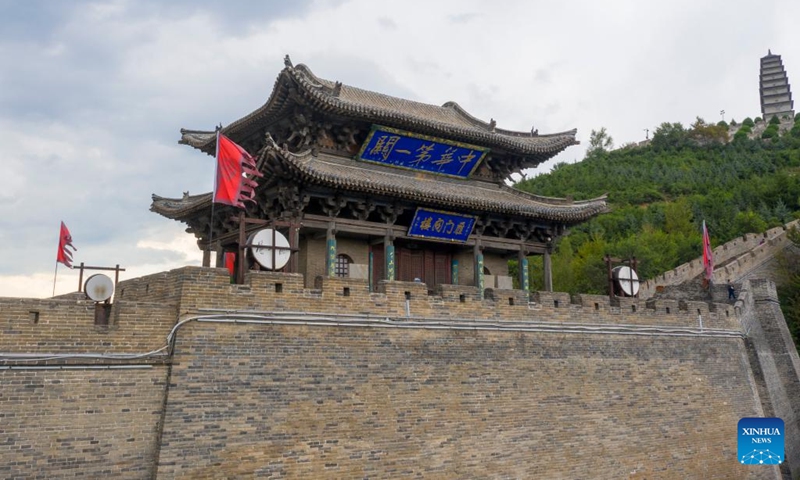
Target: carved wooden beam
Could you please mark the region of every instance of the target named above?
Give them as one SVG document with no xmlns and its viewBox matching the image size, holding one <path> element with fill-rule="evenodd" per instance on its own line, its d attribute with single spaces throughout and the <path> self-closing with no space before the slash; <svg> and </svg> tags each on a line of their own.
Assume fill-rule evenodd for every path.
<svg viewBox="0 0 800 480">
<path fill-rule="evenodd" d="M 404 207 L 400 205 L 395 203 L 396 204 L 381 207 L 378 211 L 380 217 L 384 223 L 391 225 L 395 224 L 399 216 L 405 211 Z"/>
<path fill-rule="evenodd" d="M 327 197 L 319 199 L 323 212 L 327 215 L 332 218 L 338 217 L 342 209 L 342 208 L 346 206 L 348 202 L 341 195 L 337 195 L 333 197 Z"/>
<path fill-rule="evenodd" d="M 369 199 L 363 201 L 353 202 L 350 205 L 352 215 L 356 218 L 361 221 L 366 221 L 372 211 L 373 212 L 376 208 L 375 203 Z"/>
</svg>

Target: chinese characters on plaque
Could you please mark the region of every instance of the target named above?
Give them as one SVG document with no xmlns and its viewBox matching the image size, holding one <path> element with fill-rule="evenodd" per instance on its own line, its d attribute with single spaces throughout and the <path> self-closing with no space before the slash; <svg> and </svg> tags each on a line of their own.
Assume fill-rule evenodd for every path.
<svg viewBox="0 0 800 480">
<path fill-rule="evenodd" d="M 362 147 L 358 157 L 362 160 L 397 167 L 463 178 L 467 178 L 479 165 L 488 152 L 485 148 L 405 132 L 386 127 L 374 126 Z"/>
<path fill-rule="evenodd" d="M 447 212 L 418 208 L 413 219 L 408 232 L 409 236 L 438 239 L 454 242 L 465 243 L 472 231 L 476 217 L 463 215 Z"/>
</svg>

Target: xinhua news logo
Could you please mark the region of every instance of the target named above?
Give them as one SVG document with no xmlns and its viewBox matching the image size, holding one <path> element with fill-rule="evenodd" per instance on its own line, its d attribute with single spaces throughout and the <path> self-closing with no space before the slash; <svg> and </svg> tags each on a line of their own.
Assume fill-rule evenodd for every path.
<svg viewBox="0 0 800 480">
<path fill-rule="evenodd" d="M 784 461 L 784 436 L 785 432 L 783 419 L 778 418 L 742 418 L 738 423 L 738 459 L 741 464 L 752 465 L 777 465 Z"/>
</svg>

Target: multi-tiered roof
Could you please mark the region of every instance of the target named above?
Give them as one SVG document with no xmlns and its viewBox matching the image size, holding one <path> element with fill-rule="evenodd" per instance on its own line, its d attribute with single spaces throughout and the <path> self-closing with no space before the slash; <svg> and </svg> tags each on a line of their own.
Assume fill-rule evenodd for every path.
<svg viewBox="0 0 800 480">
<path fill-rule="evenodd" d="M 316 77 L 306 65 L 292 66 L 288 59 L 286 67 L 280 72 L 271 95 L 265 104 L 251 113 L 223 128 L 221 132 L 258 157 L 258 164 L 265 177 L 259 190 L 259 209 L 248 214 L 275 217 L 287 203 L 276 200 L 289 185 L 294 189 L 294 201 L 307 205 L 316 199 L 334 195 L 372 206 L 404 204 L 431 207 L 470 213 L 482 217 L 483 224 L 514 220 L 521 230 L 546 229 L 552 236 L 561 228 L 587 220 L 606 209 L 605 197 L 582 202 L 538 196 L 509 187 L 504 183 L 510 174 L 537 166 L 577 142 L 573 131 L 544 135 L 537 132 L 518 132 L 497 128 L 494 120 L 487 122 L 475 118 L 453 101 L 437 106 L 388 96 Z M 488 150 L 488 154 L 467 178 L 457 178 L 365 162 L 358 159 L 359 151 L 375 125 L 396 129 L 439 140 L 478 146 Z M 173 199 L 153 196 L 152 210 L 166 217 L 186 222 L 199 237 L 208 229 L 211 194 Z M 216 131 L 183 130 L 180 141 L 211 155 L 215 154 Z M 367 222 L 369 213 L 362 216 Z"/>
</svg>

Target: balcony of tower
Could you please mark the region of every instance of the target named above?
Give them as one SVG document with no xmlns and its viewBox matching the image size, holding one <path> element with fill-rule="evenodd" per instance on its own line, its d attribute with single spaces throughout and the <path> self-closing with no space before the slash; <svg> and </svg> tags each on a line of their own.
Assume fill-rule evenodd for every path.
<svg viewBox="0 0 800 480">
<path fill-rule="evenodd" d="M 762 68 L 760 73 L 764 76 L 774 74 L 781 74 L 785 71 L 783 67 L 781 66 L 774 66 L 776 67 Z"/>
<path fill-rule="evenodd" d="M 787 80 L 788 77 L 786 71 L 780 71 L 782 72 L 765 74 L 759 75 L 762 82 L 768 81 L 781 80 Z"/>
<path fill-rule="evenodd" d="M 783 85 L 769 86 L 767 87 L 763 85 L 760 89 L 762 96 L 767 96 L 781 94 L 790 94 L 789 84 L 781 84 Z"/>
</svg>

